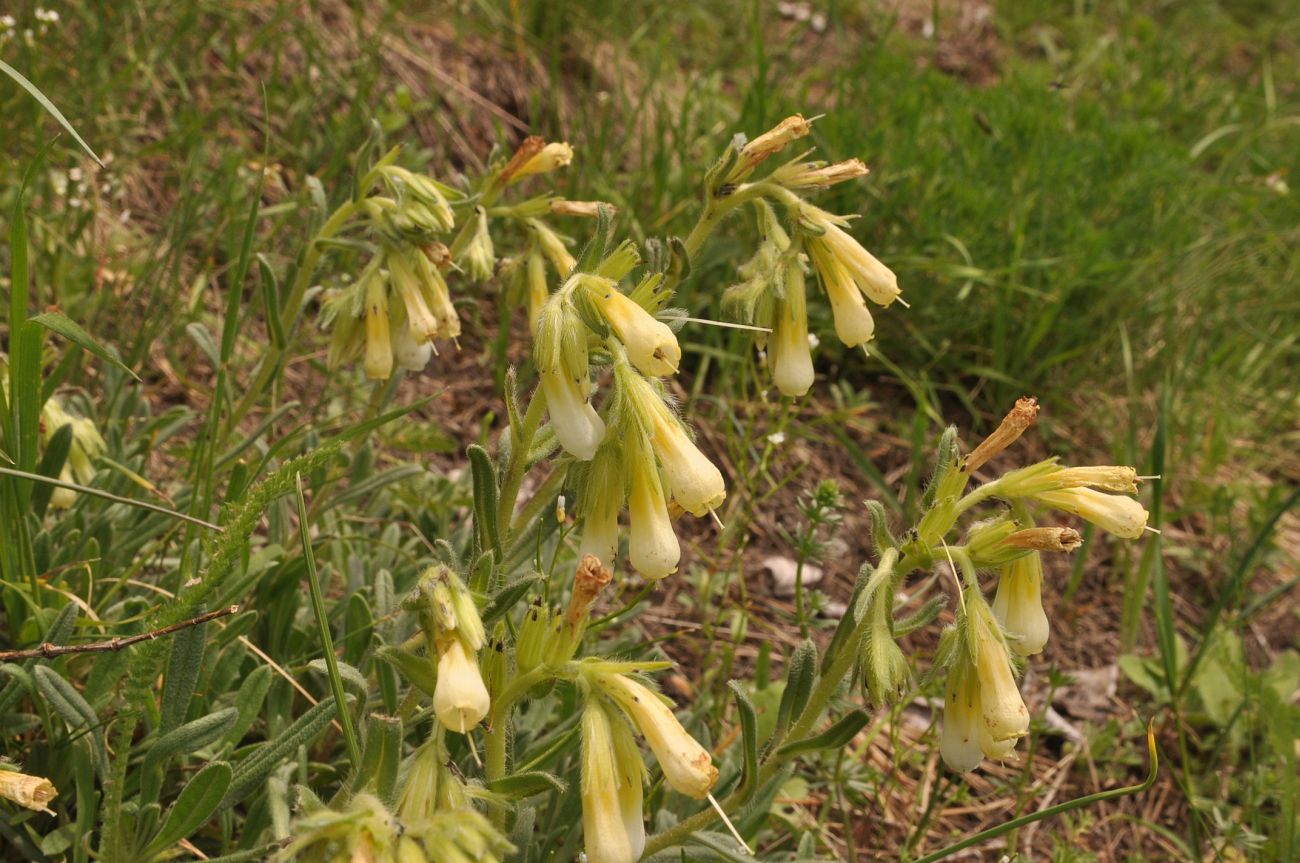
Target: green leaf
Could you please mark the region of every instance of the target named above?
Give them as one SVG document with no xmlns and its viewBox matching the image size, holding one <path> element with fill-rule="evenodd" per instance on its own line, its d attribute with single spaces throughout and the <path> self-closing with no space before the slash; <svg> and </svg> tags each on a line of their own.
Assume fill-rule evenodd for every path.
<svg viewBox="0 0 1300 863">
<path fill-rule="evenodd" d="M 125 372 L 138 382 L 140 377 L 119 359 L 111 354 L 80 326 L 60 311 L 52 310 L 33 316 L 29 320 L 73 342 L 94 355 L 114 365 Z"/>
<path fill-rule="evenodd" d="M 71 730 L 85 728 L 100 776 L 108 776 L 108 762 L 106 750 L 99 732 L 99 719 L 92 707 L 72 685 L 55 670 L 47 666 L 36 666 L 33 673 L 36 685 L 42 696 L 62 717 Z"/>
<path fill-rule="evenodd" d="M 326 699 L 316 704 L 302 715 L 285 732 L 261 745 L 235 767 L 231 783 L 221 803 L 221 809 L 228 809 L 239 802 L 261 784 L 274 769 L 293 755 L 299 746 L 310 742 L 333 720 L 337 703 L 332 699 Z"/>
<path fill-rule="evenodd" d="M 231 783 L 233 772 L 228 762 L 219 761 L 207 764 L 185 783 L 176 801 L 169 811 L 158 832 L 142 852 L 142 856 L 147 860 L 170 848 L 174 844 L 187 837 L 210 820 L 221 803 Z"/>
<path fill-rule="evenodd" d="M 480 615 L 484 625 L 488 626 L 514 608 L 522 597 L 535 588 L 540 588 L 545 581 L 543 575 L 533 573 L 521 577 L 505 585 L 494 594 L 482 610 Z"/>
<path fill-rule="evenodd" d="M 397 717 L 372 714 L 367 718 L 362 759 L 348 786 L 352 793 L 364 789 L 372 792 L 382 801 L 389 805 L 396 802 L 397 780 L 403 753 L 403 722 Z"/>
<path fill-rule="evenodd" d="M 811 694 L 817 675 L 817 649 L 811 640 L 805 639 L 794 651 L 790 657 L 786 683 L 778 711 L 776 734 L 777 740 L 783 735 L 791 723 L 799 718 Z"/>
<path fill-rule="evenodd" d="M 58 478 L 67 458 L 72 442 L 72 424 L 66 424 L 57 429 L 45 446 L 45 451 L 37 468 L 37 473 L 50 478 Z M 55 486 L 47 483 L 37 483 L 33 489 L 31 501 L 31 507 L 38 519 L 43 519 Z"/>
<path fill-rule="evenodd" d="M 93 150 L 78 133 L 62 113 L 33 83 L 12 67 L 0 59 L 0 70 L 9 76 L 32 96 L 53 117 L 100 166 L 104 167 L 103 163 Z"/>
<path fill-rule="evenodd" d="M 260 665 L 244 679 L 237 692 L 234 705 L 238 716 L 222 736 L 221 746 L 234 746 L 242 739 L 259 715 L 267 693 L 273 681 L 271 667 L 264 665 Z"/>
<path fill-rule="evenodd" d="M 491 549 L 499 559 L 502 554 L 497 515 L 499 493 L 495 470 L 490 457 L 483 447 L 472 444 L 467 450 L 472 474 L 473 490 L 474 515 L 480 550 Z"/>
<path fill-rule="evenodd" d="M 159 731 L 165 735 L 180 726 L 185 719 L 199 678 L 206 646 L 207 623 L 183 629 L 172 638 L 170 657 L 163 690 Z"/>
<path fill-rule="evenodd" d="M 400 648 L 392 646 L 386 646 L 379 649 L 376 655 L 397 670 L 408 683 L 416 687 L 428 695 L 432 696 L 436 683 L 436 676 L 433 663 L 428 657 L 418 656 Z"/>
<path fill-rule="evenodd" d="M 167 758 L 179 752 L 193 752 L 222 737 L 234 723 L 238 716 L 238 710 L 234 707 L 229 707 L 201 717 L 183 725 L 170 732 L 159 737 L 147 750 L 144 761 L 145 767 L 159 764 Z"/>
<path fill-rule="evenodd" d="M 515 774 L 488 782 L 486 786 L 489 790 L 511 800 L 520 800 L 540 794 L 553 792 L 561 795 L 567 788 L 567 784 L 553 774 L 543 771 L 529 771 Z"/>
<path fill-rule="evenodd" d="M 755 788 L 758 771 L 758 754 L 757 717 L 753 706 L 740 681 L 732 680 L 727 683 L 734 696 L 742 730 L 742 756 L 743 760 L 741 780 L 736 789 L 742 803 L 751 795 Z"/>
<path fill-rule="evenodd" d="M 870 720 L 870 715 L 861 709 L 855 709 L 841 718 L 820 734 L 784 745 L 777 751 L 784 756 L 790 756 L 818 750 L 838 749 L 848 744 L 854 737 Z"/>
</svg>

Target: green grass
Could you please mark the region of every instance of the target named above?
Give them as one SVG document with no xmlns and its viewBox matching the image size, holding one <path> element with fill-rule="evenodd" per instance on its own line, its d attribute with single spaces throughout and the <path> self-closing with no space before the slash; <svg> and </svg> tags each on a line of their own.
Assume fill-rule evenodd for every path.
<svg viewBox="0 0 1300 863">
<path fill-rule="evenodd" d="M 264 260 L 281 284 L 315 225 L 314 182 L 335 207 L 348 196 L 353 156 L 372 135 L 406 146 L 403 163 L 450 178 L 517 131 L 419 63 L 468 63 L 466 85 L 544 135 L 571 140 L 579 154 L 558 190 L 618 205 L 620 231 L 640 239 L 689 230 L 697 214 L 700 173 L 733 132 L 756 134 L 792 112 L 820 115 L 811 140 L 825 158 L 863 157 L 873 174 L 818 201 L 830 211 L 862 214 L 853 233 L 898 273 L 910 306 L 877 315 L 879 362 L 821 339 L 816 395 L 799 415 L 761 399 L 748 335 L 694 326 L 683 334 L 691 407 L 736 466 L 726 534 L 697 553 L 723 570 L 680 576 L 699 590 L 690 611 L 708 639 L 679 636 L 668 646 L 700 669 L 691 730 L 716 735 L 738 721 L 722 684 L 759 663 L 745 636 L 805 622 L 757 612 L 734 548 L 774 509 L 788 535 L 804 529 L 792 502 L 822 477 L 792 470 L 766 435 L 779 430 L 833 452 L 845 489 L 884 501 L 897 521 L 912 523 L 940 427 L 955 421 L 973 442 L 1023 393 L 1044 402 L 1043 441 L 1068 459 L 1133 464 L 1164 477 L 1158 523 L 1170 534 L 1144 553 L 1095 544 L 1104 582 L 1123 596 L 1123 619 L 1108 620 L 1139 713 L 1160 715 L 1181 828 L 1127 858 L 1230 859 L 1230 845 L 1257 859 L 1294 860 L 1297 795 L 1294 642 L 1251 650 L 1251 626 L 1292 595 L 1295 562 L 1274 532 L 1293 506 L 1300 407 L 1300 74 L 1293 61 L 1300 17 L 1266 3 L 999 3 L 993 14 L 996 76 L 978 85 L 934 67 L 938 46 L 871 4 L 830 4 L 825 33 L 782 19 L 764 4 L 657 4 L 631 16 L 621 2 L 480 2 L 454 8 L 396 1 L 308 13 L 294 5 L 69 4 L 58 27 L 0 46 L 0 57 L 47 95 L 108 165 L 100 173 L 31 96 L 0 76 L 0 207 L 7 230 L 31 235 L 25 263 L 15 242 L 0 250 L 0 290 L 19 307 L 13 275 L 29 267 L 31 300 L 0 327 L 22 400 L 56 389 L 103 430 L 108 446 L 94 486 L 241 528 L 229 543 L 161 514 L 82 496 L 65 517 L 24 516 L 32 484 L 2 477 L 5 599 L 0 648 L 109 637 L 172 621 L 198 604 L 159 605 L 159 597 L 197 588 L 208 603 L 244 605 L 237 618 L 134 653 L 30 662 L 0 680 L 5 752 L 61 789 L 59 829 L 39 842 L 13 806 L 0 813 L 0 859 L 90 859 L 78 837 L 137 794 L 105 841 L 123 848 L 161 823 L 193 770 L 210 760 L 245 761 L 254 740 L 276 741 L 306 714 L 320 731 L 346 700 L 347 674 L 322 662 L 322 643 L 373 679 L 372 708 L 398 713 L 397 677 L 371 648 L 403 638 L 395 597 L 410 589 L 435 540 L 471 547 L 469 481 L 424 468 L 422 452 L 464 449 L 444 429 L 386 428 L 355 442 L 366 393 L 350 374 L 315 392 L 300 376 L 258 403 L 286 408 L 272 424 L 231 424 L 230 414 L 266 341 Z M 288 808 L 294 782 L 336 791 L 370 729 L 346 723 L 324 746 L 296 751 L 194 838 L 210 854 L 249 850 Z M 773 848 L 816 847 L 900 780 L 924 770 L 929 750 L 894 741 L 894 776 L 868 763 L 817 755 L 798 779 L 822 799 L 810 826 L 793 813 Z M 754 243 L 752 223 L 729 219 L 673 301 L 702 317 L 723 317 L 719 300 Z M 164 761 L 157 776 L 118 755 L 228 707 L 235 717 L 192 758 Z M 1098 727 L 1091 757 L 1106 780 L 1130 785 L 1144 770 L 1140 720 Z M 17 323 L 55 303 L 144 378 L 139 387 L 118 369 Z M 954 827 L 925 816 L 886 838 L 919 857 Z M 570 767 L 550 746 L 570 731 L 533 722 L 521 731 L 542 770 Z M 555 793 L 546 830 L 575 852 L 576 792 Z M 310 381 L 320 378 L 323 342 L 304 315 L 293 358 Z M 39 467 L 31 427 L 5 430 L 5 455 L 26 471 Z M 1070 824 L 1047 821 L 1038 843 L 1071 860 Z M 251 648 L 272 657 L 326 706 L 315 710 Z M 304 505 L 293 508 L 285 463 L 303 454 Z M 1028 810 L 1028 770 L 995 786 Z M 309 608 L 300 582 L 319 565 L 325 600 Z M 609 633 L 617 650 L 639 656 L 646 646 L 624 630 Z M 939 808 L 973 793 L 947 781 L 934 791 Z M 813 329 L 829 333 L 829 309 L 812 300 Z M 354 266 L 350 251 L 327 254 L 329 273 Z M 475 439 L 504 424 L 501 403 Z M 540 542 L 537 569 L 558 565 Z M 480 302 L 463 288 L 464 318 Z M 49 681 L 71 680 L 80 702 Z M 1149 840 L 1168 823 L 1132 832 Z M 1071 826 L 1088 836 L 1085 809 Z"/>
</svg>

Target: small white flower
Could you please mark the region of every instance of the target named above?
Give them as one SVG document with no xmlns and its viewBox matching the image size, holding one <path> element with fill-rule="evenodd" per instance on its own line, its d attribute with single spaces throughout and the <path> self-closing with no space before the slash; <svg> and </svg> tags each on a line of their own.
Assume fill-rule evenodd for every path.
<svg viewBox="0 0 1300 863">
<path fill-rule="evenodd" d="M 774 432 L 767 436 L 767 439 L 773 444 L 778 446 L 784 443 L 786 439 L 786 436 L 784 432 Z"/>
</svg>

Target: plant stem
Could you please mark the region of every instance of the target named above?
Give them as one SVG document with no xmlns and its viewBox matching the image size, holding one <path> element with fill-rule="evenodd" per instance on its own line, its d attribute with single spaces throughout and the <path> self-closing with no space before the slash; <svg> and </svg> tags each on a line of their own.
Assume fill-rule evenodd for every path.
<svg viewBox="0 0 1300 863">
<path fill-rule="evenodd" d="M 327 220 L 308 244 L 281 312 L 281 327 L 287 340 L 291 337 L 292 327 L 300 312 L 306 292 L 310 285 L 322 253 L 322 242 L 334 237 L 360 209 L 361 200 L 349 200 L 340 206 Z M 272 345 L 264 356 L 253 381 L 232 412 L 226 431 L 228 435 L 248 413 L 277 373 L 285 351 Z M 362 188 L 368 188 L 368 184 L 363 180 Z"/>
<path fill-rule="evenodd" d="M 507 748 L 509 720 L 514 704 L 535 686 L 554 676 L 554 670 L 547 666 L 542 665 L 514 678 L 491 703 L 485 737 L 485 778 L 488 783 L 505 777 L 507 766 Z M 499 826 L 504 826 L 505 811 L 493 809 L 492 820 Z"/>
<path fill-rule="evenodd" d="M 503 548 L 509 548 L 513 532 L 511 522 L 527 464 L 528 453 L 545 409 L 545 396 L 539 385 L 533 395 L 526 412 L 517 438 L 512 433 L 510 457 L 498 502 L 497 523 L 505 532 L 501 539 Z"/>
</svg>

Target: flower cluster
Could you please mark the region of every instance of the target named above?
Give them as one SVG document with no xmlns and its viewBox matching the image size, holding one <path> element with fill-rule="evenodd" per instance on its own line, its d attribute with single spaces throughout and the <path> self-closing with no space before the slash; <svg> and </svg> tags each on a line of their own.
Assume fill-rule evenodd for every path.
<svg viewBox="0 0 1300 863">
<path fill-rule="evenodd" d="M 524 226 L 534 237 L 532 246 L 559 266 L 568 254 L 561 239 L 540 218 L 546 214 L 590 216 L 598 205 L 546 196 L 511 206 L 498 206 L 499 196 L 521 179 L 567 165 L 573 154 L 569 145 L 528 138 L 509 161 L 496 164 L 476 183 L 461 191 L 395 164 L 396 149 L 383 158 L 361 179 L 364 196 L 343 206 L 317 241 L 333 240 L 333 235 L 354 226 L 369 236 L 370 258 L 354 281 L 328 291 L 322 304 L 321 323 L 332 331 L 327 363 L 332 370 L 361 357 L 367 378 L 386 381 L 399 369 L 418 372 L 428 364 L 439 340 L 457 342 L 462 325 L 452 300 L 447 277 L 457 271 L 476 282 L 487 281 L 497 270 L 497 255 L 491 227 L 493 220 L 508 218 Z M 545 287 L 531 302 L 539 307 L 545 296 Z"/>
<path fill-rule="evenodd" d="M 949 513 L 959 513 L 991 497 L 1010 503 L 1010 512 L 969 527 L 965 545 L 952 548 L 949 554 L 962 572 L 964 584 L 956 623 L 945 635 L 946 647 L 941 656 L 948 668 L 941 752 L 947 765 L 959 771 L 973 770 L 984 757 L 1002 759 L 1014 750 L 1016 741 L 1028 733 L 1029 715 L 1014 678 L 1014 661 L 1042 652 L 1050 633 L 1050 623 L 1042 603 L 1043 553 L 1074 551 L 1082 544 L 1078 532 L 1069 527 L 1035 527 L 1029 506 L 1034 503 L 1089 520 L 1118 538 L 1135 539 L 1145 531 L 1148 515 L 1141 503 L 1128 495 L 1136 493 L 1138 477 L 1134 468 L 1117 466 L 1062 467 L 1054 457 L 1001 475 L 953 502 Z M 1022 399 L 992 434 L 950 473 L 949 489 L 940 481 L 936 511 L 944 506 L 944 492 L 959 492 L 974 472 L 1015 441 L 1036 419 L 1038 407 L 1034 399 Z M 978 571 L 991 569 L 999 573 L 996 595 L 991 606 L 979 586 Z"/>
<path fill-rule="evenodd" d="M 574 270 L 539 311 L 534 348 L 540 389 L 556 438 L 566 452 L 584 464 L 575 472 L 584 527 L 580 554 L 589 554 L 612 566 L 618 551 L 619 514 L 626 503 L 629 523 L 629 561 L 645 578 L 659 579 L 676 571 L 681 551 L 670 517 L 669 500 L 692 515 L 703 516 L 719 507 L 727 495 L 722 474 L 694 443 L 684 423 L 668 404 L 659 378 L 676 372 L 682 352 L 672 328 L 654 315 L 668 299 L 658 288 L 664 275 L 651 272 L 626 294 L 618 285 L 641 260 L 634 245 L 624 242 L 588 272 Z M 596 358 L 613 368 L 613 387 L 600 412 L 593 406 L 591 368 Z"/>
<path fill-rule="evenodd" d="M 869 169 L 857 158 L 833 164 L 805 160 L 806 152 L 755 181 L 750 178 L 756 168 L 768 158 L 811 131 L 811 123 L 796 114 L 751 142 L 733 144 L 714 169 L 721 182 L 709 186 L 712 205 L 721 212 L 749 202 L 754 208 L 762 243 L 749 262 L 739 269 L 742 281 L 728 290 L 723 301 L 743 322 L 771 331 L 765 342 L 773 382 L 781 394 L 794 397 L 805 395 L 814 382 L 807 309 L 806 276 L 810 263 L 831 305 L 836 335 L 846 346 L 857 347 L 873 339 L 875 323 L 865 300 L 885 308 L 900 296 L 896 275 L 844 230 L 851 220 L 818 208 L 804 199 L 804 194 L 867 175 Z M 787 224 L 782 223 L 773 204 L 785 211 Z"/>
</svg>

